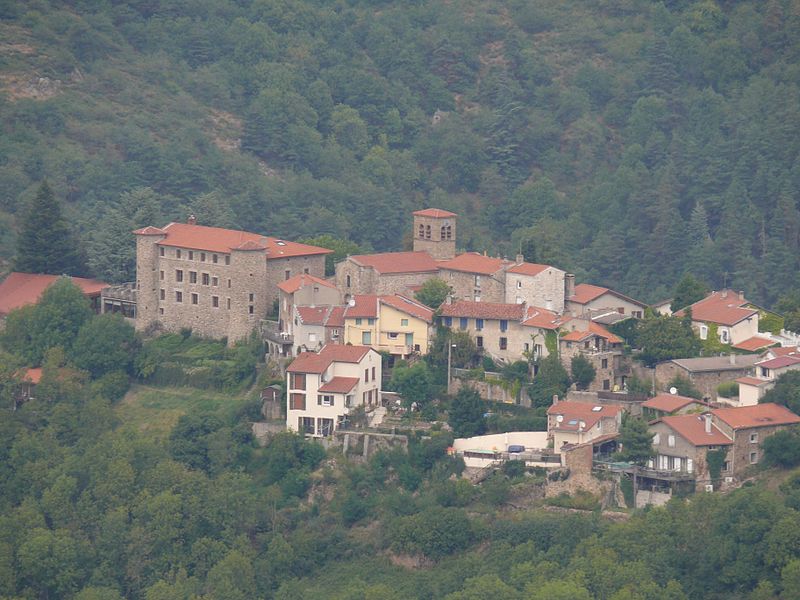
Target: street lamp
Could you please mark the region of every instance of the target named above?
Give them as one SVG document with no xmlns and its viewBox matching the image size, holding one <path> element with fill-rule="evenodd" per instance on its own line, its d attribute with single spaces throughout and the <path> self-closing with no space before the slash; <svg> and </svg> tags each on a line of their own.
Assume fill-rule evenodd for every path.
<svg viewBox="0 0 800 600">
<path fill-rule="evenodd" d="M 450 394 L 451 388 L 451 365 L 452 349 L 458 346 L 455 344 L 448 344 L 448 352 L 447 375 L 447 393 Z"/>
</svg>

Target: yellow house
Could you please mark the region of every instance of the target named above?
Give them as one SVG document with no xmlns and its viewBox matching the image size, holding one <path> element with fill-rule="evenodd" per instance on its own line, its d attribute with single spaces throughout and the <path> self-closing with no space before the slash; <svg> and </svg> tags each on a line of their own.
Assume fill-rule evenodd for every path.
<svg viewBox="0 0 800 600">
<path fill-rule="evenodd" d="M 350 301 L 344 312 L 344 343 L 369 346 L 380 352 L 386 352 L 396 357 L 405 358 L 414 353 L 427 354 L 431 337 L 433 318 L 433 311 L 425 305 L 400 295 L 354 295 Z"/>
</svg>

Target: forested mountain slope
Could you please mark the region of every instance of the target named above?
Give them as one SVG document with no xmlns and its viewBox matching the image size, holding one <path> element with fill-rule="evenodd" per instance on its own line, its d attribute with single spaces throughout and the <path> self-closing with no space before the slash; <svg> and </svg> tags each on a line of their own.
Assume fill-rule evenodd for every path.
<svg viewBox="0 0 800 600">
<path fill-rule="evenodd" d="M 726 283 L 767 304 L 798 284 L 800 150 L 800 3 L 796 0 L 743 1 L 547 0 L 419 0 L 414 2 L 279 0 L 4 1 L 0 3 L 0 253 L 10 259 L 15 220 L 41 179 L 47 177 L 79 226 L 95 276 L 129 279 L 131 263 L 119 250 L 132 247 L 130 227 L 198 214 L 201 222 L 234 226 L 292 238 L 328 233 L 376 250 L 400 249 L 410 209 L 432 204 L 462 214 L 459 236 L 462 247 L 512 255 L 521 247 L 529 260 L 554 263 L 584 278 L 653 301 L 664 295 L 687 269 L 718 287 Z"/>
</svg>

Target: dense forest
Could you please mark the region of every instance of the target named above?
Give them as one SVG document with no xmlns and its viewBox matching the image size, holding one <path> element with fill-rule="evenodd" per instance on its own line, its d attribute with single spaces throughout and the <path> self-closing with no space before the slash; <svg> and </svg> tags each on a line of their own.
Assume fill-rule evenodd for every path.
<svg viewBox="0 0 800 600">
<path fill-rule="evenodd" d="M 753 300 L 768 304 L 798 285 L 800 151 L 800 5 L 797 1 L 491 0 L 393 2 L 374 0 L 133 0 L 2 0 L 0 12 L 0 254 L 7 262 L 13 254 L 13 233 L 39 182 L 47 178 L 82 238 L 92 274 L 116 281 L 131 278 L 131 227 L 199 215 L 200 222 L 246 228 L 293 239 L 327 234 L 377 251 L 402 248 L 410 210 L 432 204 L 460 213 L 459 243 L 463 248 L 513 256 L 521 248 L 529 260 L 554 263 L 587 281 L 612 286 L 648 301 L 661 300 L 687 270 L 716 287 L 726 285 L 745 290 Z"/>
</svg>

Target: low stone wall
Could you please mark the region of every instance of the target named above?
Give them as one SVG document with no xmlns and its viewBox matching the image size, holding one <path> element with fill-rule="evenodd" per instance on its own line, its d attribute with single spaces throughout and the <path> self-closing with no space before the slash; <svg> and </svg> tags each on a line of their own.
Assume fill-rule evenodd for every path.
<svg viewBox="0 0 800 600">
<path fill-rule="evenodd" d="M 518 403 L 515 396 L 498 384 L 485 381 L 469 379 L 463 379 L 459 377 L 453 377 L 451 385 L 451 393 L 456 394 L 461 388 L 465 386 L 474 388 L 478 392 L 482 399 L 486 400 L 514 404 Z M 530 406 L 530 401 L 524 389 L 520 393 L 520 404 L 526 406 Z"/>
<path fill-rule="evenodd" d="M 408 446 L 408 439 L 406 435 L 391 434 L 363 431 L 336 431 L 333 437 L 319 440 L 326 449 L 341 449 L 342 453 L 349 458 L 358 462 L 366 462 L 377 452 L 381 450 L 390 450 L 400 448 L 407 452 Z"/>
</svg>

